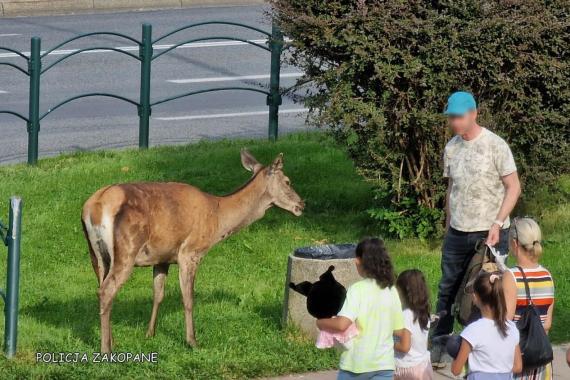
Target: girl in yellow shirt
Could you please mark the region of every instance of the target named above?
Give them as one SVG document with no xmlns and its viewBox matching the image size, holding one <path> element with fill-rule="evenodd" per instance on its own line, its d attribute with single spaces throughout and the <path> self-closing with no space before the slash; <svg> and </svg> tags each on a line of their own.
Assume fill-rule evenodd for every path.
<svg viewBox="0 0 570 380">
<path fill-rule="evenodd" d="M 401 303 L 395 285 L 395 279 L 392 262 L 383 241 L 377 238 L 366 238 L 357 245 L 355 262 L 358 272 L 364 278 L 348 288 L 345 302 L 337 317 L 317 320 L 318 329 L 335 333 L 342 333 L 354 322 L 358 327 L 359 335 L 352 340 L 348 348 L 342 352 L 339 367 L 338 380 L 374 380 L 393 379 L 395 367 L 393 332 L 399 332 L 404 326 Z"/>
</svg>

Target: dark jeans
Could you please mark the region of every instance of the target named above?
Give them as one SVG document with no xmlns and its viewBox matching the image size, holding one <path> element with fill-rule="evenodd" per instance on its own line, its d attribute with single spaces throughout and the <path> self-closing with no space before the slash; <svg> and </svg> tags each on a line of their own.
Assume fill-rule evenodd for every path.
<svg viewBox="0 0 570 380">
<path fill-rule="evenodd" d="M 454 317 L 451 311 L 452 306 L 468 266 L 475 252 L 475 247 L 477 242 L 487 237 L 489 231 L 471 232 L 464 232 L 456 230 L 450 227 L 445 236 L 442 251 L 441 267 L 442 277 L 439 284 L 438 299 L 436 310 L 438 313 L 444 310 L 448 313 L 440 319 L 433 334 L 434 337 L 449 334 L 453 331 Z M 495 247 L 503 254 L 508 254 L 508 229 L 502 229 L 500 233 L 500 238 L 499 242 Z"/>
<path fill-rule="evenodd" d="M 462 340 L 461 336 L 457 335 L 452 335 L 449 339 L 446 344 L 446 349 L 448 354 L 454 359 L 456 358 L 459 352 L 461 346 Z"/>
</svg>

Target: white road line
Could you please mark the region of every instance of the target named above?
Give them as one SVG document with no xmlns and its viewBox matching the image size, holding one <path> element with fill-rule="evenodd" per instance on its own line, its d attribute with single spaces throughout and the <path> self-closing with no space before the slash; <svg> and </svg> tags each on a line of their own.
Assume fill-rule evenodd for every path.
<svg viewBox="0 0 570 380">
<path fill-rule="evenodd" d="M 248 45 L 248 43 L 240 41 L 219 41 L 215 42 L 200 42 L 185 44 L 178 47 L 176 49 L 191 48 L 219 47 Z M 59 49 L 52 52 L 48 55 L 67 55 L 80 49 Z M 126 51 L 139 51 L 139 46 L 122 46 L 114 48 Z M 173 44 L 161 44 L 159 45 L 154 45 L 153 50 L 165 50 L 175 45 Z M 0 58 L 9 58 L 18 57 L 15 53 L 1 53 Z M 102 49 L 98 50 L 94 50 L 83 52 L 81 54 L 92 53 L 101 53 L 108 52 L 111 50 Z M 254 39 L 248 41 L 260 44 L 264 44 L 268 41 L 265 39 Z M 29 57 L 30 52 L 26 51 L 21 53 Z M 289 42 L 289 39 L 285 40 Z"/>
<path fill-rule="evenodd" d="M 6 94 L 9 92 L 1 90 L 0 89 L 0 94 Z"/>
<path fill-rule="evenodd" d="M 260 74 L 258 75 L 250 75 L 226 77 L 210 77 L 198 78 L 182 79 L 166 80 L 169 82 L 178 84 L 197 83 L 217 82 L 230 81 L 248 80 L 257 79 L 266 79 L 270 78 L 270 74 Z M 296 73 L 281 73 L 279 78 L 290 78 L 299 77 L 303 75 L 303 73 L 298 72 Z"/>
<path fill-rule="evenodd" d="M 0 34 L 0 37 L 6 37 L 19 36 L 22 34 L 11 33 L 7 33 L 5 34 Z"/>
<path fill-rule="evenodd" d="M 250 116 L 254 116 L 267 115 L 269 111 L 254 111 L 250 112 L 233 113 L 217 114 L 193 115 L 182 116 L 164 117 L 157 117 L 152 119 L 158 120 L 167 121 L 194 120 L 213 119 L 220 118 L 241 117 Z M 308 112 L 308 108 L 300 108 L 296 109 L 286 109 L 278 111 L 280 114 L 297 113 L 303 113 Z"/>
</svg>

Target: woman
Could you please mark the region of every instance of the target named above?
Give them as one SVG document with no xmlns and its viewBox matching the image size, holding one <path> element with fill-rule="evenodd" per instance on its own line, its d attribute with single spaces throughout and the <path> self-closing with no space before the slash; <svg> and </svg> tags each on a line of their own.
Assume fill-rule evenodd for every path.
<svg viewBox="0 0 570 380">
<path fill-rule="evenodd" d="M 530 295 L 540 315 L 543 326 L 547 334 L 552 324 L 554 301 L 554 284 L 550 272 L 539 263 L 542 254 L 541 235 L 540 226 L 531 218 L 514 218 L 509 232 L 510 252 L 516 260 L 516 266 L 511 268 L 509 272 L 505 273 L 504 288 L 507 305 L 507 318 L 517 321 L 528 304 L 523 277 L 519 266 L 523 270 L 529 282 L 531 282 Z M 552 363 L 539 368 L 529 371 L 524 371 L 514 379 L 535 380 L 552 380 Z"/>
</svg>

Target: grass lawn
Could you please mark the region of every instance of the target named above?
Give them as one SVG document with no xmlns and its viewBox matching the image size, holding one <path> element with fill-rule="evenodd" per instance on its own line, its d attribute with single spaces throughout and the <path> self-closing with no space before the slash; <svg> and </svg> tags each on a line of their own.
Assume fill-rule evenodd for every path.
<svg viewBox="0 0 570 380">
<path fill-rule="evenodd" d="M 180 147 L 167 147 L 138 151 L 83 153 L 42 160 L 36 168 L 19 165 L 0 168 L 0 215 L 6 220 L 8 196 L 17 194 L 25 198 L 21 271 L 21 309 L 19 331 L 19 351 L 15 360 L 0 359 L 0 378 L 142 378 L 240 379 L 335 367 L 337 361 L 336 352 L 315 350 L 314 344 L 292 329 L 281 329 L 280 322 L 287 255 L 296 247 L 323 242 L 355 242 L 362 236 L 379 234 L 366 216 L 372 195 L 369 185 L 361 179 L 344 153 L 327 138 L 317 134 L 288 135 L 274 145 L 260 140 L 206 142 Z M 83 203 L 95 190 L 112 183 L 134 181 L 177 181 L 190 183 L 215 194 L 229 193 L 248 179 L 248 174 L 240 165 L 239 149 L 246 145 L 261 162 L 268 163 L 279 152 L 285 153 L 285 172 L 291 177 L 294 188 L 307 202 L 306 213 L 299 219 L 280 209 L 273 209 L 260 221 L 215 247 L 204 259 L 197 277 L 195 318 L 199 348 L 193 351 L 185 345 L 183 315 L 176 265 L 171 268 L 166 287 L 166 297 L 160 311 L 156 338 L 145 339 L 152 298 L 152 268 L 137 268 L 116 299 L 112 317 L 116 352 L 159 352 L 159 364 L 35 364 L 35 352 L 93 352 L 99 350 L 99 323 L 96 282 L 81 229 L 80 212 Z M 570 283 L 566 280 L 570 274 L 570 205 L 566 202 L 551 201 L 555 195 L 544 192 L 539 194 L 537 204 L 527 200 L 528 210 L 541 218 L 546 238 L 544 264 L 551 269 L 557 282 L 557 301 L 552 338 L 555 342 L 570 341 Z M 398 270 L 413 267 L 421 268 L 427 274 L 434 297 L 439 274 L 439 242 L 401 241 L 390 240 L 388 244 Z M 5 264 L 3 257 L 0 264 L 0 282 L 4 284 Z M 560 186 L 570 192 L 570 179 L 564 177 Z"/>
</svg>

